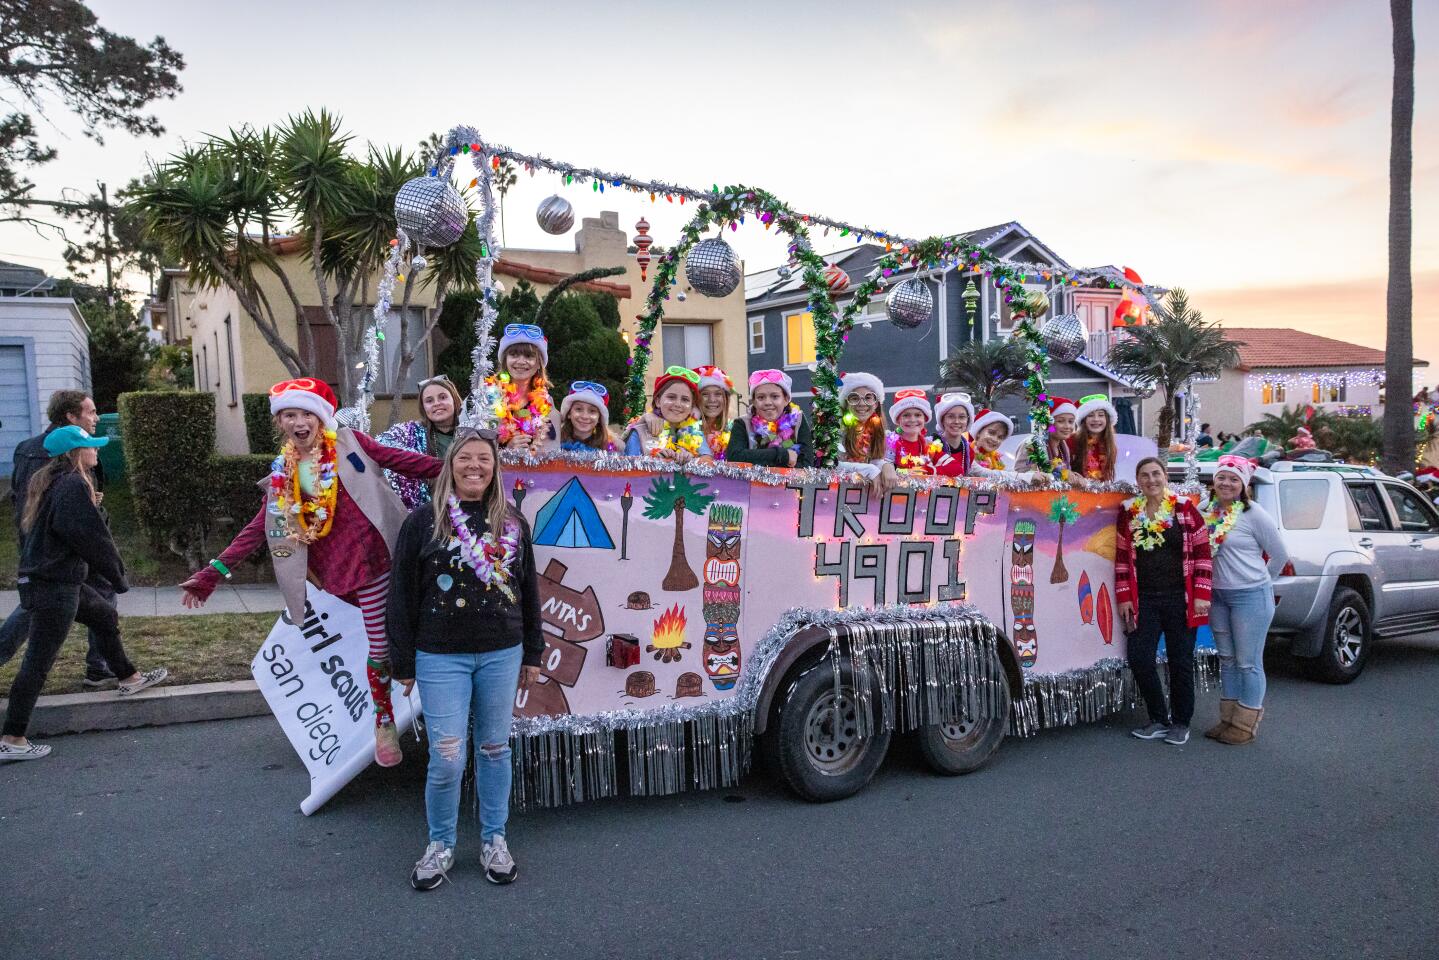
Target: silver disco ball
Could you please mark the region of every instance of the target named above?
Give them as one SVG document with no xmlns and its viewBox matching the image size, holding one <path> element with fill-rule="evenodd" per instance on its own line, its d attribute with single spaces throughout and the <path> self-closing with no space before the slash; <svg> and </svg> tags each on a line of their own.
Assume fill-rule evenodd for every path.
<svg viewBox="0 0 1439 960">
<path fill-rule="evenodd" d="M 537 221 L 542 230 L 551 235 L 562 235 L 570 230 L 574 222 L 574 209 L 567 200 L 557 194 L 552 195 L 541 202 L 537 209 Z"/>
<path fill-rule="evenodd" d="M 723 240 L 715 238 L 701 241 L 690 250 L 685 261 L 686 276 L 693 289 L 705 296 L 718 298 L 727 296 L 739 287 L 742 277 L 742 266 L 739 258 L 731 246 Z"/>
<path fill-rule="evenodd" d="M 930 319 L 933 308 L 933 296 L 927 283 L 912 277 L 896 285 L 888 294 L 886 302 L 886 310 L 889 321 L 896 326 L 905 329 L 915 329 Z"/>
<path fill-rule="evenodd" d="M 1043 343 L 1050 357 L 1061 362 L 1070 362 L 1081 356 L 1087 347 L 1087 338 L 1085 328 L 1076 314 L 1070 313 L 1052 317 L 1042 325 L 1039 332 Z"/>
<path fill-rule="evenodd" d="M 395 201 L 395 211 L 398 225 L 420 246 L 435 248 L 447 246 L 459 239 L 468 224 L 469 212 L 461 196 L 447 180 L 439 177 L 419 177 L 408 181 L 399 189 Z"/>
</svg>

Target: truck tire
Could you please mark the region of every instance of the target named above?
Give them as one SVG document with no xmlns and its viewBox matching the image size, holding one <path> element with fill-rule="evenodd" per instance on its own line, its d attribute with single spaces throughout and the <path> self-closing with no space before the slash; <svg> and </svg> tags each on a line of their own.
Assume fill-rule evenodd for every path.
<svg viewBox="0 0 1439 960">
<path fill-rule="evenodd" d="M 878 696 L 870 698 L 875 710 L 870 737 L 859 737 L 857 729 L 857 704 L 851 671 L 847 665 L 842 667 L 842 682 L 837 698 L 831 662 L 826 658 L 804 670 L 790 682 L 778 701 L 777 716 L 765 733 L 770 742 L 765 751 L 785 784 L 801 798 L 814 802 L 828 802 L 849 797 L 867 785 L 884 760 L 893 733 L 879 728 Z"/>
<path fill-rule="evenodd" d="M 1330 604 L 1318 655 L 1310 663 L 1310 670 L 1316 679 L 1333 684 L 1346 684 L 1358 677 L 1366 664 L 1373 641 L 1370 612 L 1362 596 L 1352 589 L 1340 586 L 1335 591 Z"/>
<path fill-rule="evenodd" d="M 927 765 L 937 774 L 948 776 L 968 774 L 984 766 L 999 746 L 1006 733 L 1010 703 L 1010 695 L 1007 684 L 1002 684 L 1003 708 L 1001 719 L 987 717 L 951 724 L 936 724 L 923 727 L 915 733 L 918 746 Z"/>
</svg>

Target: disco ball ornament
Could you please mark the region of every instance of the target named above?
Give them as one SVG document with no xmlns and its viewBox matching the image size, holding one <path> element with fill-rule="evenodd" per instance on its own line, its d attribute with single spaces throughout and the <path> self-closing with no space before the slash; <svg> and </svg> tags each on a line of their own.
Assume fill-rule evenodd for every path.
<svg viewBox="0 0 1439 960">
<path fill-rule="evenodd" d="M 777 269 L 777 274 L 780 279 L 786 279 L 790 278 L 792 271 L 790 267 L 786 266 L 782 266 Z"/>
<path fill-rule="evenodd" d="M 398 226 L 405 231 L 416 244 L 426 247 L 445 247 L 459 239 L 468 224 L 469 212 L 461 196 L 447 180 L 437 177 L 420 177 L 408 181 L 399 189 L 395 201 L 395 210 Z"/>
<path fill-rule="evenodd" d="M 911 278 L 896 285 L 888 295 L 886 301 L 886 310 L 889 321 L 897 327 L 905 329 L 915 329 L 931 318 L 933 307 L 933 298 L 929 285 L 918 279 Z"/>
<path fill-rule="evenodd" d="M 539 204 L 536 214 L 538 224 L 542 230 L 551 235 L 561 235 L 569 231 L 574 223 L 574 213 L 572 205 L 562 197 L 556 194 L 545 199 Z"/>
<path fill-rule="evenodd" d="M 683 302 L 687 301 L 687 294 L 683 291 L 681 291 L 676 294 L 678 302 Z"/>
<path fill-rule="evenodd" d="M 701 241 L 690 250 L 685 261 L 685 271 L 691 287 L 702 295 L 715 298 L 725 297 L 737 289 L 742 279 L 741 261 L 731 246 L 723 240 L 715 238 Z"/>
<path fill-rule="evenodd" d="M 1050 357 L 1061 362 L 1071 362 L 1083 354 L 1087 345 L 1087 340 L 1085 328 L 1076 314 L 1071 313 L 1056 316 L 1045 322 L 1039 332 L 1045 348 Z"/>
<path fill-rule="evenodd" d="M 428 265 L 426 258 L 420 255 L 416 255 L 410 262 L 411 271 L 417 273 L 423 271 Z"/>
</svg>

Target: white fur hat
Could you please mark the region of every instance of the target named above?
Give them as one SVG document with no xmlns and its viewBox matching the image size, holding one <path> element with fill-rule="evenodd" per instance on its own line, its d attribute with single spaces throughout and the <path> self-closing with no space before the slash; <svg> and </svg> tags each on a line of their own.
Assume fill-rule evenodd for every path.
<svg viewBox="0 0 1439 960">
<path fill-rule="evenodd" d="M 1076 418 L 1080 425 L 1092 412 L 1103 411 L 1107 413 L 1110 419 L 1110 427 L 1114 426 L 1117 421 L 1117 412 L 1109 397 L 1103 394 L 1093 394 L 1081 398 L 1077 407 Z"/>
<path fill-rule="evenodd" d="M 933 409 L 924 391 L 917 389 L 899 390 L 896 395 L 895 402 L 889 409 L 889 415 L 892 422 L 897 422 L 898 415 L 911 409 L 918 410 L 924 414 L 927 421 L 933 418 Z"/>
<path fill-rule="evenodd" d="M 850 394 L 860 388 L 868 388 L 874 392 L 878 401 L 882 406 L 885 396 L 885 387 L 882 381 L 872 374 L 862 372 L 846 373 L 842 378 L 839 398 L 841 405 L 845 404 Z"/>
<path fill-rule="evenodd" d="M 571 387 L 570 391 L 561 402 L 560 409 L 561 421 L 566 417 L 571 406 L 576 402 L 585 402 L 591 404 L 600 410 L 602 420 L 607 420 L 609 415 L 607 391 L 599 384 L 588 381 L 576 381 Z"/>
<path fill-rule="evenodd" d="M 501 369 L 504 368 L 503 358 L 507 349 L 512 345 L 526 344 L 537 349 L 541 357 L 541 367 L 547 366 L 548 358 L 548 349 L 547 340 L 541 328 L 532 324 L 511 323 L 506 325 L 501 338 L 497 355 Z"/>
<path fill-rule="evenodd" d="M 963 392 L 947 392 L 942 395 L 935 404 L 935 416 L 937 421 L 941 421 L 948 411 L 957 407 L 962 407 L 966 409 L 972 422 L 975 415 L 975 410 L 970 395 Z"/>
<path fill-rule="evenodd" d="M 1223 455 L 1219 459 L 1214 475 L 1227 472 L 1237 477 L 1246 486 L 1250 483 L 1253 475 L 1254 467 L 1253 463 L 1245 458 L 1232 455 Z"/>
<path fill-rule="evenodd" d="M 977 436 L 986 427 L 997 423 L 1005 426 L 1008 433 L 1013 434 L 1014 426 L 1012 419 L 1000 412 L 988 409 L 984 409 L 979 411 L 970 428 L 970 436 Z"/>
</svg>

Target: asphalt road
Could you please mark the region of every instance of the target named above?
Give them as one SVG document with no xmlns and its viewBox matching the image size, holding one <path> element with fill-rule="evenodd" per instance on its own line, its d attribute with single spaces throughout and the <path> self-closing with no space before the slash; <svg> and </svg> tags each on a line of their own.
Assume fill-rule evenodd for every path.
<svg viewBox="0 0 1439 960">
<path fill-rule="evenodd" d="M 522 874 L 512 888 L 486 884 L 479 867 L 477 831 L 464 819 L 453 883 L 425 895 L 411 891 L 406 876 L 425 844 L 421 763 L 367 772 L 315 817 L 298 814 L 305 774 L 272 720 L 255 719 L 56 739 L 52 760 L 0 768 L 0 958 L 446 957 L 525 958 L 853 957 L 1418 958 L 1439 956 L 1439 638 L 1382 644 L 1362 679 L 1346 688 L 1303 681 L 1283 658 L 1271 659 L 1270 711 L 1254 746 L 1228 749 L 1197 738 L 1183 749 L 1127 738 L 1128 719 L 1007 742 L 987 769 L 948 780 L 925 773 L 912 749 L 898 748 L 872 786 L 850 801 L 817 807 L 793 800 L 761 772 L 734 791 L 610 802 L 514 817 L 509 834 Z M 1196 727 L 1215 717 L 1217 693 L 1204 695 Z"/>
</svg>

